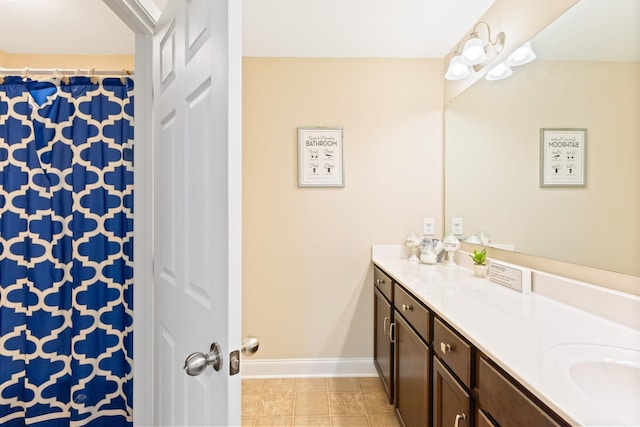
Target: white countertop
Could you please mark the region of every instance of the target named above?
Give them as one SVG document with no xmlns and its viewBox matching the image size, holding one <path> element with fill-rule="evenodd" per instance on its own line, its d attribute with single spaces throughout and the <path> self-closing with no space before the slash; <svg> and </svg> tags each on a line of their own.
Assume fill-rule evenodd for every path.
<svg viewBox="0 0 640 427">
<path fill-rule="evenodd" d="M 589 426 L 640 426 L 640 331 L 535 293 L 524 294 L 474 276 L 471 270 L 462 267 L 432 266 L 397 257 L 392 251 L 376 251 L 374 246 L 372 261 L 454 327 L 481 351 L 496 362 L 523 385 L 571 424 Z M 597 367 L 605 365 L 613 369 L 600 376 Z M 633 392 L 620 394 L 621 386 Z M 578 375 L 578 380 L 571 380 L 571 374 Z"/>
</svg>

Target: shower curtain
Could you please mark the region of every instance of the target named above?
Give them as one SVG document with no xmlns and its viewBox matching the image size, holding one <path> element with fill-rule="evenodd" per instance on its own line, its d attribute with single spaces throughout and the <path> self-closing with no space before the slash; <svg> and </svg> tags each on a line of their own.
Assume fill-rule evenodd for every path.
<svg viewBox="0 0 640 427">
<path fill-rule="evenodd" d="M 0 426 L 132 426 L 133 260 L 133 84 L 132 79 L 76 77 L 60 82 L 56 79 L 36 81 L 19 77 L 4 77 L 0 84 Z"/>
</svg>

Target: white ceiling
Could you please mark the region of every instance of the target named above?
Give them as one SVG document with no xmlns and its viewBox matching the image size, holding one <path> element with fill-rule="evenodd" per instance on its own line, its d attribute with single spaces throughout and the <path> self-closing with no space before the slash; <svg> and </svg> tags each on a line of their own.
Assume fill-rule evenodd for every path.
<svg viewBox="0 0 640 427">
<path fill-rule="evenodd" d="M 412 57 L 443 58 L 491 5 L 494 0 L 243 0 L 243 52 L 245 56 L 320 57 Z M 55 54 L 134 54 L 133 34 L 101 0 L 0 0 L 0 50 L 8 53 Z M 630 60 L 640 61 L 640 0 L 582 0 L 532 41 L 539 58 Z M 165 0 L 153 0 L 161 4 Z"/>
<path fill-rule="evenodd" d="M 327 57 L 408 57 L 443 58 L 494 1 L 491 0 L 268 0 L 243 0 L 244 56 Z"/>
<path fill-rule="evenodd" d="M 494 1 L 491 0 L 243 0 L 244 54 L 250 56 L 382 57 L 419 57 L 442 58 Z M 10 53 L 103 54 L 134 54 L 133 36 L 129 30 L 101 0 L 0 0 L 0 50 Z"/>
</svg>

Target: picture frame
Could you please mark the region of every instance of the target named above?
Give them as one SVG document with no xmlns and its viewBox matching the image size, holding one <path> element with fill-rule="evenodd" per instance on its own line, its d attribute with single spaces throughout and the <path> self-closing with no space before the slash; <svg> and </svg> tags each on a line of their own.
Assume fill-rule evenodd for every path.
<svg viewBox="0 0 640 427">
<path fill-rule="evenodd" d="M 587 128 L 540 128 L 540 187 L 586 187 L 586 154 Z"/>
<path fill-rule="evenodd" d="M 344 187 L 344 158 L 343 137 L 344 129 L 340 127 L 298 127 L 298 187 Z"/>
</svg>

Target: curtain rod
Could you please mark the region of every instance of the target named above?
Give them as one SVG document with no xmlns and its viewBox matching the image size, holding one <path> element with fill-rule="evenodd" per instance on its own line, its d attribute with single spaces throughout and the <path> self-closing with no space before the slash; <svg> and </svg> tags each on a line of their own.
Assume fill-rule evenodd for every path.
<svg viewBox="0 0 640 427">
<path fill-rule="evenodd" d="M 134 76 L 134 71 L 125 69 L 117 70 L 98 70 L 91 68 L 64 69 L 62 68 L 44 69 L 28 68 L 30 67 L 19 69 L 12 69 L 0 67 L 0 74 L 7 75 L 19 75 L 23 76 L 36 75 L 42 75 L 51 74 L 55 76 L 66 77 L 82 75 L 87 76 L 108 76 L 121 77 Z"/>
</svg>

